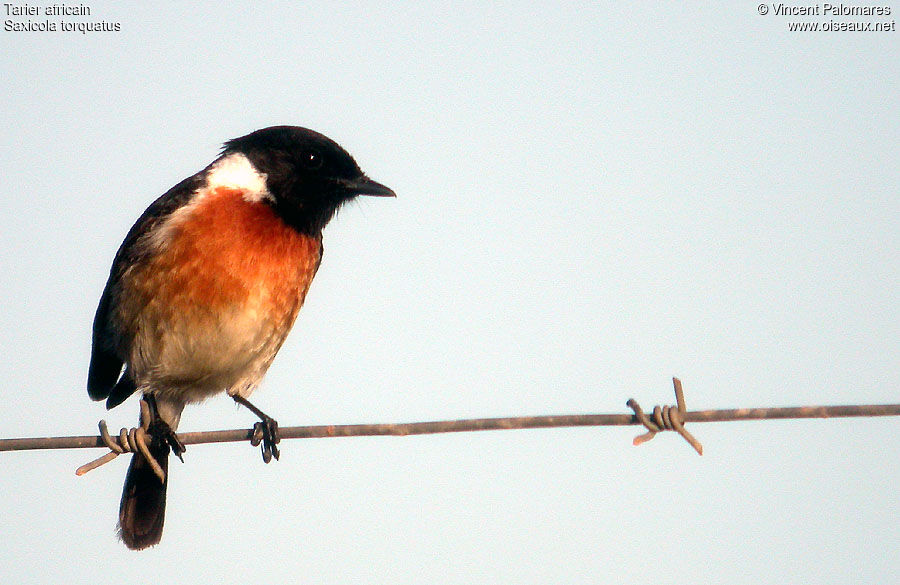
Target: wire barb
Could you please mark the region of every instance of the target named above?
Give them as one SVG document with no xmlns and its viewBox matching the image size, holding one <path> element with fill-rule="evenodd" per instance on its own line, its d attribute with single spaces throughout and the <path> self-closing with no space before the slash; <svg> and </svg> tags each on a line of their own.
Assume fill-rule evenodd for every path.
<svg viewBox="0 0 900 585">
<path fill-rule="evenodd" d="M 124 453 L 132 453 L 136 456 L 142 456 L 149 464 L 161 482 L 165 482 L 165 472 L 159 463 L 152 455 L 147 444 L 148 432 L 151 416 L 149 404 L 143 398 L 140 402 L 141 413 L 140 418 L 141 426 L 130 429 L 122 428 L 116 440 L 110 435 L 106 421 L 102 419 L 98 425 L 102 442 L 109 448 L 110 452 L 76 469 L 76 475 L 80 476 L 109 462 Z"/>
<path fill-rule="evenodd" d="M 648 418 L 636 400 L 632 398 L 627 401 L 627 405 L 634 411 L 636 419 L 649 431 L 633 439 L 633 444 L 637 446 L 650 440 L 660 431 L 673 430 L 677 432 L 696 450 L 699 455 L 704 454 L 702 445 L 684 426 L 684 417 L 687 412 L 681 380 L 673 376 L 673 381 L 676 398 L 676 406 L 655 406 L 653 410 L 653 419 Z"/>
</svg>

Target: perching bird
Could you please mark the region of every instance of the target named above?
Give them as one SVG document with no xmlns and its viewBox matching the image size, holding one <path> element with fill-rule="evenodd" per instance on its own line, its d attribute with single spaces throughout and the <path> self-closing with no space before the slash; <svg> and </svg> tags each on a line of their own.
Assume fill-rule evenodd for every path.
<svg viewBox="0 0 900 585">
<path fill-rule="evenodd" d="M 219 157 L 203 170 L 176 185 L 149 206 L 128 233 L 116 255 L 93 323 L 93 345 L 87 387 L 93 400 L 107 399 L 107 409 L 118 405 L 137 390 L 150 405 L 149 450 L 165 472 L 170 447 L 179 456 L 185 450 L 175 434 L 183 407 L 224 391 L 263 419 L 255 428 L 263 438 L 263 458 L 277 457 L 277 423 L 246 401 L 265 374 L 293 324 L 322 258 L 322 231 L 341 205 L 359 195 L 395 196 L 391 189 L 366 177 L 351 156 L 330 138 L 301 127 L 275 126 L 228 141 Z M 137 453 L 132 458 L 124 486 L 119 515 L 120 537 L 129 548 L 142 549 L 160 542 L 164 522 L 166 481 L 157 477 L 146 458 Z"/>
</svg>

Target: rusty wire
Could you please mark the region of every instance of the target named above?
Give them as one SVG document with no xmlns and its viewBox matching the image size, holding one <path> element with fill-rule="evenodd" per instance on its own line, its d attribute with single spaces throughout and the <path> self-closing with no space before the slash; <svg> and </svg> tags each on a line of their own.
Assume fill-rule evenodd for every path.
<svg viewBox="0 0 900 585">
<path fill-rule="evenodd" d="M 657 433 L 663 430 L 673 430 L 677 432 L 696 450 L 699 455 L 703 455 L 703 448 L 699 441 L 683 426 L 684 418 L 687 413 L 681 380 L 677 378 L 673 378 L 677 406 L 655 406 L 653 412 L 653 422 L 647 417 L 635 399 L 629 399 L 626 404 L 633 410 L 638 421 L 648 429 L 647 433 L 634 438 L 633 444 L 637 446 L 654 438 Z"/>
<path fill-rule="evenodd" d="M 478 431 L 589 426 L 615 426 L 644 425 L 648 432 L 635 438 L 634 444 L 639 445 L 664 430 L 674 430 L 680 434 L 702 455 L 702 446 L 684 427 L 685 423 L 742 421 L 751 420 L 853 417 L 900 416 L 900 404 L 813 406 L 686 411 L 680 379 L 674 378 L 677 406 L 654 407 L 652 418 L 647 416 L 633 398 L 626 403 L 635 414 L 584 414 L 448 420 L 404 423 L 299 426 L 279 428 L 279 437 L 283 439 L 365 436 L 395 436 Z M 126 431 L 125 436 L 113 437 L 102 433 L 103 423 L 100 436 L 45 437 L 0 439 L 0 451 L 51 449 L 96 448 L 105 447 L 110 449 L 110 453 L 78 469 L 83 473 L 115 458 L 118 454 L 136 450 L 128 444 L 130 432 Z M 208 443 L 250 441 L 254 429 L 234 429 L 227 430 L 178 433 L 178 437 L 185 445 Z"/>
<path fill-rule="evenodd" d="M 106 421 L 102 419 L 99 423 L 100 437 L 105 446 L 109 448 L 110 452 L 90 462 L 79 467 L 76 471 L 76 475 L 80 476 L 115 459 L 119 455 L 129 452 L 138 453 L 146 459 L 161 482 L 165 482 L 166 475 L 161 465 L 151 453 L 147 444 L 147 440 L 149 436 L 150 407 L 147 401 L 142 399 L 140 403 L 140 416 L 141 426 L 130 429 L 122 428 L 116 440 L 109 433 Z"/>
</svg>

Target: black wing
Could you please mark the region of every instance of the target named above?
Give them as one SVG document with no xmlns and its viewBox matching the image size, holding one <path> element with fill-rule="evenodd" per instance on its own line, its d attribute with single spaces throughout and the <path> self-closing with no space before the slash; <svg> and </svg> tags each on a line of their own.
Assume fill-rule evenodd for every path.
<svg viewBox="0 0 900 585">
<path fill-rule="evenodd" d="M 151 251 L 138 244 L 142 237 L 157 227 L 174 211 L 187 203 L 203 183 L 204 171 L 186 179 L 161 196 L 148 207 L 128 232 L 114 259 L 107 282 L 96 312 L 93 325 L 92 350 L 87 383 L 88 394 L 94 401 L 109 397 L 106 407 L 111 408 L 125 400 L 136 388 L 128 371 L 122 373 L 125 357 L 120 353 L 123 345 L 127 346 L 131 341 L 120 339 L 111 318 L 114 313 L 121 277 L 129 266 L 144 260 Z"/>
</svg>

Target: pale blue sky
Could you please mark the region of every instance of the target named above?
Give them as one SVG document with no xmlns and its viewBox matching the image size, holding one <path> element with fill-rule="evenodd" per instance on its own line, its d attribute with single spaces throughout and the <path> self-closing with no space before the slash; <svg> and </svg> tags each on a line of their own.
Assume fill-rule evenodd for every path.
<svg viewBox="0 0 900 585">
<path fill-rule="evenodd" d="M 159 194 L 212 161 L 222 141 L 271 124 L 299 124 L 325 133 L 349 149 L 369 176 L 394 188 L 397 200 L 362 200 L 343 210 L 325 232 L 325 258 L 294 331 L 254 400 L 284 425 L 404 421 L 468 417 L 624 411 L 631 395 L 647 406 L 672 400 L 671 375 L 683 378 L 690 408 L 898 402 L 900 145 L 899 33 L 790 33 L 785 17 L 759 15 L 756 3 L 426 4 L 407 6 L 276 3 L 205 5 L 90 2 L 92 17 L 68 20 L 120 22 L 119 33 L 0 32 L 4 105 L 0 112 L 0 303 L 1 437 L 91 434 L 102 417 L 115 429 L 137 421 L 133 399 L 109 414 L 84 391 L 93 313 L 116 248 L 137 216 Z M 632 448 L 633 429 L 567 429 L 418 437 L 285 441 L 281 462 L 264 466 L 256 449 L 240 444 L 189 447 L 184 465 L 173 463 L 163 544 L 143 553 L 128 552 L 113 534 L 125 458 L 77 479 L 73 470 L 100 451 L 0 453 L 0 574 L 7 583 L 249 583 L 596 583 L 656 580 L 698 583 L 888 583 L 900 572 L 897 418 L 693 425 L 707 452 L 701 459 L 674 435 Z M 185 410 L 182 431 L 248 427 L 254 418 L 222 397 Z"/>
</svg>

